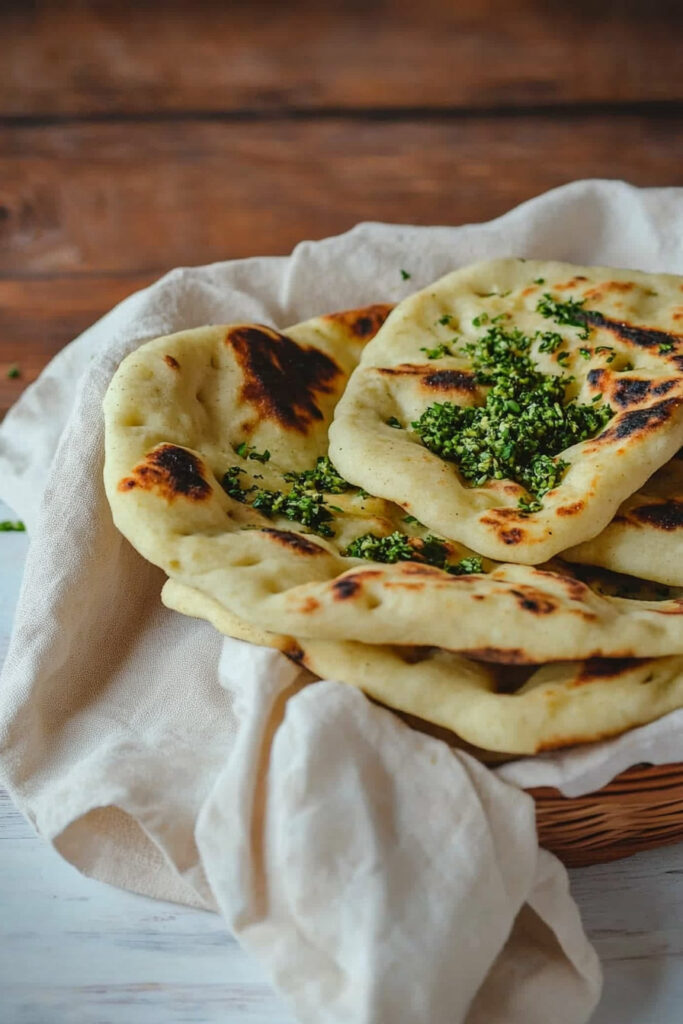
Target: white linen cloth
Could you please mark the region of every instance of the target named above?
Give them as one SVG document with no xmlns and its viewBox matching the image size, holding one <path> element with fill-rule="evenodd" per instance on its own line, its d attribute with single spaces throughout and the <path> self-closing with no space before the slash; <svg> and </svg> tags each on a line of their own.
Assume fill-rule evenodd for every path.
<svg viewBox="0 0 683 1024">
<path fill-rule="evenodd" d="M 531 800 L 518 786 L 557 785 L 569 794 L 591 790 L 634 761 L 683 760 L 682 711 L 604 745 L 507 764 L 496 773 L 407 726 L 348 686 L 331 681 L 313 682 L 279 654 L 221 637 L 208 625 L 165 610 L 158 599 L 164 575 L 141 559 L 114 528 L 102 487 L 102 398 L 115 368 L 126 353 L 152 337 L 204 323 L 255 320 L 282 327 L 322 312 L 399 298 L 457 266 L 492 256 L 515 255 L 683 272 L 683 191 L 671 189 L 637 190 L 618 182 L 578 182 L 533 200 L 494 222 L 454 229 L 363 224 L 341 237 L 300 244 L 290 257 L 253 259 L 173 272 L 124 302 L 57 356 L 0 427 L 0 495 L 28 522 L 31 543 L 8 656 L 0 680 L 0 772 L 18 806 L 60 853 L 88 875 L 153 896 L 219 909 L 244 947 L 259 957 L 299 1021 L 320 1024 L 580 1024 L 588 1019 L 599 996 L 601 970 L 583 932 L 560 862 L 537 846 Z"/>
</svg>

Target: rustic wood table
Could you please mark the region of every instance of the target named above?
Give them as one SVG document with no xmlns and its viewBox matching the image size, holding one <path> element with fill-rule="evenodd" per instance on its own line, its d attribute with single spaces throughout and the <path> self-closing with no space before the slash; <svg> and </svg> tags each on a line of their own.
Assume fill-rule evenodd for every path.
<svg viewBox="0 0 683 1024">
<path fill-rule="evenodd" d="M 0 416 L 59 348 L 123 297 L 173 267 L 257 254 L 286 254 L 299 240 L 337 233 L 364 219 L 452 224 L 488 219 L 548 188 L 584 177 L 623 178 L 639 185 L 683 185 L 683 6 L 679 0 L 605 0 L 601 3 L 522 0 L 514 6 L 502 0 L 351 0 L 336 2 L 148 3 L 4 0 L 0 13 Z M 0 833 L 0 1017 L 4 1024 L 245 1021 L 285 1023 L 286 1011 L 212 915 L 157 904 L 83 880 L 44 846 L 6 803 Z M 587 926 L 607 967 L 607 989 L 595 1024 L 677 1024 L 683 1015 L 683 897 L 678 847 L 573 874 L 573 886 Z M 0 638 L 5 643 L 26 538 L 4 534 L 1 577 Z"/>
</svg>

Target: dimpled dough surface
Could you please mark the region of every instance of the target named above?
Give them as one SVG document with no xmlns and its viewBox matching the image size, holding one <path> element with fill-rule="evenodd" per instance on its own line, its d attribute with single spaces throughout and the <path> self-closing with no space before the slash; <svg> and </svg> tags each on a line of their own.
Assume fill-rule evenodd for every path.
<svg viewBox="0 0 683 1024">
<path fill-rule="evenodd" d="M 559 552 L 595 537 L 610 521 L 621 503 L 642 486 L 655 469 L 671 459 L 683 441 L 683 277 L 537 261 L 508 259 L 474 265 L 453 273 L 399 303 L 367 350 L 338 406 L 330 433 L 330 455 L 340 473 L 352 482 L 402 506 L 437 533 L 458 540 L 492 559 L 538 565 Z M 485 389 L 476 381 L 470 357 L 457 349 L 483 336 L 493 323 L 533 338 L 537 332 L 556 332 L 563 342 L 556 351 L 540 351 L 537 339 L 529 351 L 541 372 L 574 376 L 567 395 L 588 406 L 599 395 L 615 413 L 599 434 L 561 452 L 569 466 L 559 484 L 542 496 L 542 510 L 525 515 L 517 501 L 527 493 L 519 484 L 505 478 L 468 487 L 452 461 L 446 461 L 423 445 L 410 425 L 435 401 L 464 406 L 484 403 Z M 580 303 L 577 327 L 536 311 L 545 294 L 558 303 Z M 455 354 L 429 359 L 423 351 L 444 344 Z M 386 425 L 395 416 L 403 430 Z"/>
<path fill-rule="evenodd" d="M 327 451 L 327 432 L 335 406 L 365 344 L 389 312 L 386 306 L 318 318 L 280 332 L 254 324 L 199 328 L 149 342 L 123 360 L 105 397 L 105 487 L 116 525 L 141 554 L 176 580 L 197 590 L 253 626 L 288 635 L 318 639 L 427 645 L 472 653 L 486 660 L 524 663 L 587 657 L 651 657 L 683 653 L 683 600 L 639 601 L 604 595 L 561 570 L 484 562 L 485 573 L 453 575 L 415 560 L 381 564 L 342 554 L 354 539 L 369 532 L 386 536 L 398 528 L 414 536 L 418 548 L 425 529 L 405 523 L 402 508 L 353 490 L 323 496 L 331 512 L 332 537 L 323 537 L 278 515 L 270 518 L 226 493 L 219 482 L 227 470 L 238 468 L 244 487 L 284 488 L 283 472 L 306 470 Z M 236 451 L 244 442 L 271 453 L 268 462 L 255 461 Z M 446 546 L 451 563 L 471 554 L 470 550 L 450 541 Z"/>
<path fill-rule="evenodd" d="M 572 562 L 596 565 L 618 572 L 656 581 L 669 586 L 683 586 L 683 449 L 675 457 L 655 474 L 642 489 L 623 503 L 611 523 L 596 537 L 563 553 L 563 557 Z"/>
<path fill-rule="evenodd" d="M 484 750 L 510 754 L 532 754 L 569 745 L 606 738 L 658 718 L 683 704 L 683 656 L 637 661 L 586 661 L 558 663 L 534 669 L 517 692 L 497 692 L 506 688 L 506 666 L 496 674 L 491 667 L 445 651 L 298 639 L 257 629 L 228 612 L 216 600 L 173 580 L 168 580 L 161 594 L 165 605 L 184 614 L 205 619 L 226 635 L 279 649 L 318 676 L 354 685 L 385 705 L 456 733 L 462 740 Z"/>
</svg>

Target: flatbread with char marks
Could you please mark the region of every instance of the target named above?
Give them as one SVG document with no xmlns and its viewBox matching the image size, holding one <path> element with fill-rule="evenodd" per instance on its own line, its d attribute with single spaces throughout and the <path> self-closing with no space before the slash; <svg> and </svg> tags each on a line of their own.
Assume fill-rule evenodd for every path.
<svg viewBox="0 0 683 1024">
<path fill-rule="evenodd" d="M 250 624 L 297 637 L 442 647 L 495 662 L 528 663 L 586 657 L 649 657 L 683 653 L 683 600 L 643 601 L 607 595 L 559 569 L 484 562 L 474 571 L 471 550 L 453 541 L 434 538 L 398 506 L 333 481 L 314 492 L 292 482 L 327 453 L 327 432 L 336 404 L 366 342 L 388 313 L 386 306 L 316 318 L 282 332 L 256 325 L 209 327 L 157 339 L 128 356 L 114 376 L 105 400 L 105 486 L 116 524 L 141 554 L 177 581 L 191 586 Z M 366 560 L 348 548 L 367 535 L 390 540 L 403 559 L 392 564 Z"/>
<path fill-rule="evenodd" d="M 683 704 L 683 657 L 615 661 L 597 660 L 559 663 L 531 669 L 520 684 L 519 671 L 508 666 L 491 666 L 440 650 L 312 640 L 277 635 L 244 622 L 213 599 L 174 580 L 167 581 L 161 594 L 165 605 L 184 614 L 205 619 L 225 635 L 276 648 L 318 676 L 354 685 L 385 705 L 455 733 L 462 740 L 480 749 L 520 756 L 607 738 L 655 719 Z"/>
<path fill-rule="evenodd" d="M 540 261 L 505 259 L 474 265 L 453 273 L 400 302 L 366 350 L 338 406 L 330 433 L 330 455 L 338 470 L 352 482 L 402 506 L 431 529 L 497 560 L 537 565 L 596 536 L 611 522 L 619 506 L 677 451 L 683 442 L 683 277 Z"/>
</svg>

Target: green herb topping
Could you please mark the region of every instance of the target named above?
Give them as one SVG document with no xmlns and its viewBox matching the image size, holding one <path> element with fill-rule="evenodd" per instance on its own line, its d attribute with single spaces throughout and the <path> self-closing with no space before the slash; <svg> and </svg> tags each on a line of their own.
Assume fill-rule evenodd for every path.
<svg viewBox="0 0 683 1024">
<path fill-rule="evenodd" d="M 387 536 L 381 536 L 371 533 L 367 533 L 355 539 L 343 553 L 349 557 L 356 557 L 384 563 L 395 563 L 399 561 L 415 561 L 440 568 L 454 575 L 473 574 L 482 572 L 482 560 L 477 556 L 466 557 L 453 564 L 447 561 L 448 549 L 445 542 L 430 534 L 423 539 L 408 537 L 397 530 Z"/>
<path fill-rule="evenodd" d="M 244 503 L 248 500 L 247 495 L 256 489 L 255 486 L 244 488 L 238 478 L 240 474 L 245 474 L 244 470 L 237 466 L 231 466 L 221 479 L 221 486 L 229 496 L 236 500 Z"/>
<path fill-rule="evenodd" d="M 255 446 L 249 445 L 245 442 L 242 442 L 235 450 L 238 455 L 243 458 L 258 461 L 262 463 L 266 463 L 270 460 L 271 454 L 267 449 L 260 453 L 256 451 Z"/>
<path fill-rule="evenodd" d="M 432 360 L 441 358 L 454 354 L 449 346 L 445 344 L 439 344 L 433 348 L 421 347 L 420 350 L 425 353 L 428 359 Z"/>
<path fill-rule="evenodd" d="M 431 404 L 412 426 L 426 447 L 443 458 L 456 463 L 461 474 L 468 483 L 479 487 L 491 479 L 511 479 L 521 484 L 532 495 L 540 497 L 559 483 L 569 463 L 555 456 L 567 448 L 596 434 L 614 414 L 608 406 L 580 405 L 575 401 L 565 402 L 565 392 L 572 378 L 539 372 L 529 355 L 532 340 L 516 328 L 509 331 L 497 326 L 490 328 L 483 337 L 463 347 L 472 360 L 478 382 L 490 386 L 484 405 L 463 407 L 448 402 Z"/>
<path fill-rule="evenodd" d="M 21 375 L 21 371 L 19 367 L 15 364 L 10 367 L 7 371 L 7 377 L 11 379 L 18 379 Z"/>
<path fill-rule="evenodd" d="M 481 326 L 485 324 L 489 321 L 488 313 L 484 312 L 473 318 L 472 323 L 473 326 L 477 327 Z"/>
<path fill-rule="evenodd" d="M 296 483 L 289 492 L 265 490 L 258 490 L 250 503 L 253 507 L 269 518 L 277 514 L 308 527 L 323 536 L 333 536 L 334 532 L 328 524 L 334 518 L 324 502 L 322 495 L 316 491 L 308 490 Z"/>
<path fill-rule="evenodd" d="M 387 425 L 393 428 L 398 429 L 402 429 L 402 426 L 400 422 L 395 416 L 391 416 L 385 421 Z"/>
<path fill-rule="evenodd" d="M 439 319 L 438 317 L 437 323 L 443 325 L 448 325 L 452 321 L 453 317 L 451 314 L 443 314 Z"/>
<path fill-rule="evenodd" d="M 404 269 L 401 269 L 400 271 L 402 279 L 405 280 L 411 279 L 412 275 Z"/>
<path fill-rule="evenodd" d="M 324 493 L 340 494 L 350 489 L 351 485 L 338 473 L 328 456 L 319 456 L 316 461 L 315 467 L 311 470 L 306 470 L 302 472 L 287 472 L 283 475 L 285 480 Z"/>
<path fill-rule="evenodd" d="M 674 346 L 672 342 L 665 342 L 659 345 L 659 354 L 664 354 L 668 353 L 672 351 Z"/>
<path fill-rule="evenodd" d="M 553 353 L 565 342 L 562 336 L 555 332 L 540 332 L 535 336 L 540 340 L 539 347 L 539 351 Z"/>
<path fill-rule="evenodd" d="M 532 282 L 537 285 L 541 285 L 545 283 L 545 279 L 541 277 L 539 277 Z"/>
<path fill-rule="evenodd" d="M 517 507 L 522 514 L 531 514 L 543 510 L 543 503 L 537 499 L 526 496 L 523 496 L 519 498 Z"/>
<path fill-rule="evenodd" d="M 563 302 L 554 298 L 548 293 L 544 293 L 543 297 L 539 300 L 536 309 L 544 318 L 552 319 L 557 323 L 580 328 L 579 337 L 585 339 L 589 337 L 589 329 L 582 308 L 586 300 L 579 300 L 569 299 Z"/>
<path fill-rule="evenodd" d="M 6 521 L 0 521 L 0 532 L 25 532 L 26 528 L 24 523 L 20 520 L 16 521 L 4 520 Z"/>
</svg>

